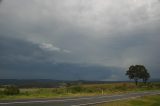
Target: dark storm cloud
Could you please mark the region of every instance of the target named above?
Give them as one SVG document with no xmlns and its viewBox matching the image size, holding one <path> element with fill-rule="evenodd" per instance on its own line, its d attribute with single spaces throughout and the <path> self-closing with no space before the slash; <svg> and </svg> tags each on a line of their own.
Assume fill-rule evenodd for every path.
<svg viewBox="0 0 160 106">
<path fill-rule="evenodd" d="M 1 64 L 4 63 L 4 64 L 9 62 L 12 63 L 16 63 L 18 64 L 22 62 L 31 62 L 35 61 L 39 62 L 37 60 L 45 61 L 45 52 L 39 48 L 39 46 L 30 42 L 24 41 L 26 40 L 18 39 L 17 39 L 10 37 L 1 36 L 0 39 L 0 48 L 2 51 L 0 53 L 1 60 Z"/>
<path fill-rule="evenodd" d="M 11 66 L 15 66 L 15 68 L 11 68 L 16 71 L 17 69 L 15 63 L 21 63 L 22 66 L 29 70 L 29 67 L 37 73 L 39 69 L 47 78 L 50 68 L 45 64 L 53 64 L 53 68 L 55 70 L 56 64 L 65 64 L 76 73 L 79 73 L 81 77 L 85 79 L 86 74 L 88 69 L 78 70 L 82 68 L 77 66 L 74 71 L 74 64 L 83 65 L 91 66 L 90 70 L 93 70 L 94 65 L 100 69 L 102 67 L 106 67 L 106 72 L 104 70 L 100 76 L 103 77 L 103 73 L 108 73 L 109 73 L 106 78 L 95 77 L 95 79 L 111 79 L 118 78 L 119 73 L 125 74 L 123 73 L 131 64 L 144 64 L 150 70 L 153 77 L 158 77 L 159 61 L 158 57 L 160 57 L 159 43 L 160 35 L 160 4 L 158 0 L 131 0 L 118 1 L 116 0 L 88 0 L 90 1 L 82 0 L 45 0 L 16 0 L 12 1 L 8 0 L 4 0 L 0 7 L 0 51 L 2 51 L 0 54 L 2 67 L 6 64 L 11 64 Z M 109 67 L 120 68 L 115 71 L 107 71 Z M 96 75 L 97 70 L 88 78 L 91 78 Z M 10 71 L 6 71 L 7 73 L 3 75 L 8 76 Z M 30 71 L 22 71 L 21 75 L 26 72 L 32 72 Z M 4 68 L 3 72 L 10 69 Z M 38 68 L 38 64 L 44 67 Z M 23 66 L 27 63 L 30 66 Z M 41 69 L 45 70 L 46 67 L 47 72 L 41 70 Z M 71 71 L 71 76 L 74 75 Z M 64 66 L 59 65 L 60 68 Z"/>
<path fill-rule="evenodd" d="M 57 47 L 52 44 L 46 43 L 38 44 L 40 43 L 34 43 L 26 40 L 20 39 L 15 38 L 11 37 L 0 36 L 0 50 L 3 50 L 0 52 L 0 56 L 1 60 L 0 62 L 5 64 L 6 63 L 11 62 L 9 63 L 14 63 L 18 64 L 22 62 L 30 63 L 32 64 L 32 62 L 35 63 L 33 62 L 41 63 L 46 62 L 50 62 L 55 63 L 56 58 L 57 59 L 62 59 L 60 58 L 66 55 L 66 56 L 68 55 L 70 51 L 66 50 L 67 49 L 62 49 Z"/>
<path fill-rule="evenodd" d="M 23 78 L 27 79 L 34 78 L 38 78 L 45 79 L 45 78 L 61 80 L 119 80 L 120 75 L 117 75 L 120 73 L 115 71 L 120 71 L 119 69 L 112 67 L 93 66 L 87 66 L 79 64 L 69 64 L 63 63 L 65 64 L 59 63 L 61 64 L 40 63 L 33 63 L 31 64 L 4 64 L 1 68 L 1 73 L 0 77 L 3 78 Z M 123 79 L 125 78 L 121 78 L 121 80 Z M 123 76 L 122 74 L 121 76 Z"/>
<path fill-rule="evenodd" d="M 116 76 L 115 72 L 115 71 L 120 69 L 108 67 L 93 65 L 72 64 L 70 63 L 57 63 L 54 61 L 54 57 L 57 58 L 56 49 L 48 53 L 48 51 L 43 51 L 43 50 L 38 44 L 34 44 L 28 41 L 24 41 L 24 40 L 1 36 L 0 39 L 0 50 L 2 50 L 0 53 L 0 74 L 1 72 L 0 78 L 49 78 L 63 80 L 104 80 L 110 78 L 113 73 Z M 116 78 L 112 78 L 112 80 L 116 80 L 118 77 L 114 77 Z"/>
</svg>

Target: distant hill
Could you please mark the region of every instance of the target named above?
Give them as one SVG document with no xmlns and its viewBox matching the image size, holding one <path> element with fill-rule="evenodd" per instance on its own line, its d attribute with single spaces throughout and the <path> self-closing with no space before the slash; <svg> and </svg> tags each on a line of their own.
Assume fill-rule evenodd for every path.
<svg viewBox="0 0 160 106">
<path fill-rule="evenodd" d="M 67 86 L 81 84 L 99 84 L 110 83 L 125 82 L 130 82 L 130 81 L 87 81 L 83 80 L 71 81 L 61 80 L 45 79 L 0 79 L 0 87 L 4 86 L 5 85 L 17 85 L 18 87 L 25 88 L 55 88 L 63 86 Z M 160 82 L 160 79 L 150 79 L 150 82 Z M 131 83 L 132 82 L 134 81 L 131 81 Z"/>
<path fill-rule="evenodd" d="M 150 79 L 150 82 L 160 82 L 160 78 L 152 78 L 154 79 Z"/>
<path fill-rule="evenodd" d="M 3 85 L 16 85 L 20 87 L 25 87 L 26 88 L 27 87 L 31 88 L 29 87 L 58 87 L 61 82 L 56 80 L 44 79 L 0 79 L 0 83 L 1 87 Z"/>
<path fill-rule="evenodd" d="M 65 81 L 61 80 L 45 79 L 0 79 L 0 86 L 7 85 L 16 85 L 23 88 L 27 88 L 38 87 L 38 88 L 40 87 L 45 88 L 58 87 L 66 85 L 66 86 L 80 84 L 80 83 L 83 84 L 96 84 L 107 83 L 122 82 L 120 81 L 86 81 L 82 80 L 74 81 Z"/>
</svg>

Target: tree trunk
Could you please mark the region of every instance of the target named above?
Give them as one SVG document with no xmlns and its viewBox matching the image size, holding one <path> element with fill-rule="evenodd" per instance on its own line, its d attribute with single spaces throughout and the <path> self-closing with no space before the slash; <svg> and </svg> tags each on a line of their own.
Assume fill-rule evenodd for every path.
<svg viewBox="0 0 160 106">
<path fill-rule="evenodd" d="M 138 79 L 135 79 L 135 83 L 137 87 L 138 84 Z"/>
<path fill-rule="evenodd" d="M 148 83 L 147 82 L 147 79 L 143 79 L 145 78 L 142 79 L 144 84 Z"/>
</svg>

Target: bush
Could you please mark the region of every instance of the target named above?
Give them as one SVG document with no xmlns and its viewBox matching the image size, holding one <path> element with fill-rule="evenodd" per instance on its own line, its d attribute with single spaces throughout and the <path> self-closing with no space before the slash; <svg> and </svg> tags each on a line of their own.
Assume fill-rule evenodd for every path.
<svg viewBox="0 0 160 106">
<path fill-rule="evenodd" d="M 160 83 L 156 83 L 154 84 L 156 88 L 160 88 Z"/>
<path fill-rule="evenodd" d="M 5 87 L 4 90 L 4 94 L 9 95 L 15 95 L 20 93 L 20 91 L 18 87 L 13 85 L 9 85 Z"/>
<path fill-rule="evenodd" d="M 123 85 L 118 85 L 114 87 L 115 90 L 119 90 L 122 91 L 127 90 L 127 87 Z"/>
<path fill-rule="evenodd" d="M 0 94 L 3 94 L 3 92 L 0 88 Z"/>
<path fill-rule="evenodd" d="M 52 93 L 59 94 L 63 94 L 67 93 L 67 89 L 65 88 L 54 88 L 56 89 L 52 89 Z"/>
<path fill-rule="evenodd" d="M 69 91 L 72 93 L 84 92 L 82 91 L 86 90 L 82 87 L 80 86 L 71 86 L 73 87 L 69 87 L 68 90 Z"/>
</svg>

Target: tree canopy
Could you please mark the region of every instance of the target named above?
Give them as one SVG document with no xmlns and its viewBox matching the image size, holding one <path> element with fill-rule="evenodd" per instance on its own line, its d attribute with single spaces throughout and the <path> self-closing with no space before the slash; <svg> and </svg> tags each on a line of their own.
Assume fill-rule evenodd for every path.
<svg viewBox="0 0 160 106">
<path fill-rule="evenodd" d="M 130 66 L 126 73 L 126 74 L 129 78 L 130 79 L 134 79 L 134 80 L 137 86 L 138 82 L 138 80 L 141 79 L 142 79 L 142 80 L 145 84 L 150 77 L 150 75 L 145 67 L 146 66 L 140 65 L 134 65 L 136 66 L 133 65 L 131 66 Z"/>
</svg>

